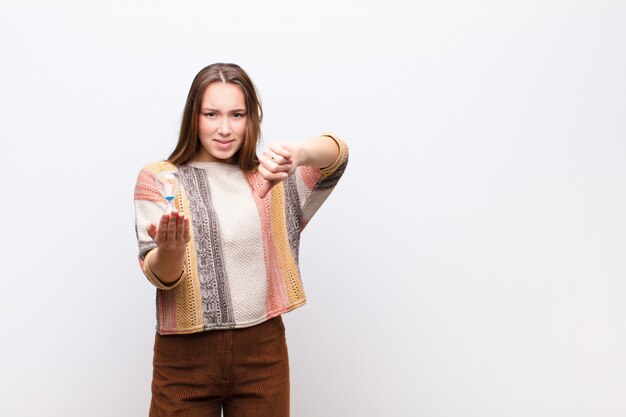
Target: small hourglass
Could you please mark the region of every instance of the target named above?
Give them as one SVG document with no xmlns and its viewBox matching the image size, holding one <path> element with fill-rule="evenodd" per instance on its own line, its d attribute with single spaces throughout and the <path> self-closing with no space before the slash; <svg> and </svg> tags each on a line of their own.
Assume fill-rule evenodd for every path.
<svg viewBox="0 0 626 417">
<path fill-rule="evenodd" d="M 161 193 L 167 202 L 165 213 L 170 213 L 174 208 L 173 201 L 178 191 L 180 183 L 180 177 L 178 173 L 173 171 L 165 171 L 157 174 L 157 183 L 159 187 Z"/>
</svg>

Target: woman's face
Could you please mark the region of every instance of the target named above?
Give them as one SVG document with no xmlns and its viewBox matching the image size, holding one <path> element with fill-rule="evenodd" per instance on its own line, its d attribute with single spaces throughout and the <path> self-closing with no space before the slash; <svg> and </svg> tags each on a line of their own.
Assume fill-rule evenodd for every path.
<svg viewBox="0 0 626 417">
<path fill-rule="evenodd" d="M 238 85 L 229 83 L 213 82 L 204 90 L 198 124 L 198 133 L 201 146 L 194 160 L 200 162 L 218 162 L 235 163 L 233 156 L 241 147 L 243 143 L 247 126 L 247 111 L 244 93 Z"/>
</svg>

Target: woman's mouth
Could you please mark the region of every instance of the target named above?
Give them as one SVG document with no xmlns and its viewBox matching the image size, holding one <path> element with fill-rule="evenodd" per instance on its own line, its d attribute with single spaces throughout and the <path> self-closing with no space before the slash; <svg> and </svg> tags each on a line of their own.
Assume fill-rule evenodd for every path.
<svg viewBox="0 0 626 417">
<path fill-rule="evenodd" d="M 235 142 L 234 140 L 230 140 L 214 139 L 215 142 L 220 149 L 225 149 L 223 150 L 230 148 L 233 143 Z"/>
</svg>

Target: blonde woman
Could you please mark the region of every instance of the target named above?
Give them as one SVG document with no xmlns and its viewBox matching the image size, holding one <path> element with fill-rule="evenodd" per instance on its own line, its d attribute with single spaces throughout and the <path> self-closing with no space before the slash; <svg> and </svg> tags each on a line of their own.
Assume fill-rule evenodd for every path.
<svg viewBox="0 0 626 417">
<path fill-rule="evenodd" d="M 268 144 L 257 157 L 263 111 L 255 86 L 243 69 L 234 64 L 213 64 L 201 70 L 193 80 L 184 109 L 178 142 L 168 160 L 147 165 L 140 171 L 135 190 L 136 229 L 139 246 L 139 261 L 143 272 L 156 289 L 157 332 L 155 338 L 150 416 L 220 416 L 222 411 L 225 417 L 281 417 L 289 415 L 289 365 L 282 315 L 306 303 L 298 266 L 300 233 L 332 191 L 346 168 L 349 149 L 339 137 L 329 132 L 298 142 Z M 175 171 L 179 174 L 181 186 L 174 199 L 175 210 L 164 215 L 165 201 L 158 188 L 156 178 L 162 171 Z"/>
</svg>

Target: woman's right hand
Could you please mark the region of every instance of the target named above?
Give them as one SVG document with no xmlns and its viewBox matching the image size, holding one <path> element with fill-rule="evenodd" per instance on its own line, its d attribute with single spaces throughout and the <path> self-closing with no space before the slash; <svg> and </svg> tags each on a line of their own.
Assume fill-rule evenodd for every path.
<svg viewBox="0 0 626 417">
<path fill-rule="evenodd" d="M 167 251 L 174 251 L 179 250 L 184 247 L 191 239 L 189 227 L 189 218 L 185 218 L 184 214 L 181 214 L 174 210 L 170 213 L 164 213 L 158 226 L 154 223 L 149 226 L 147 231 L 149 235 L 155 242 L 160 250 Z"/>
</svg>

